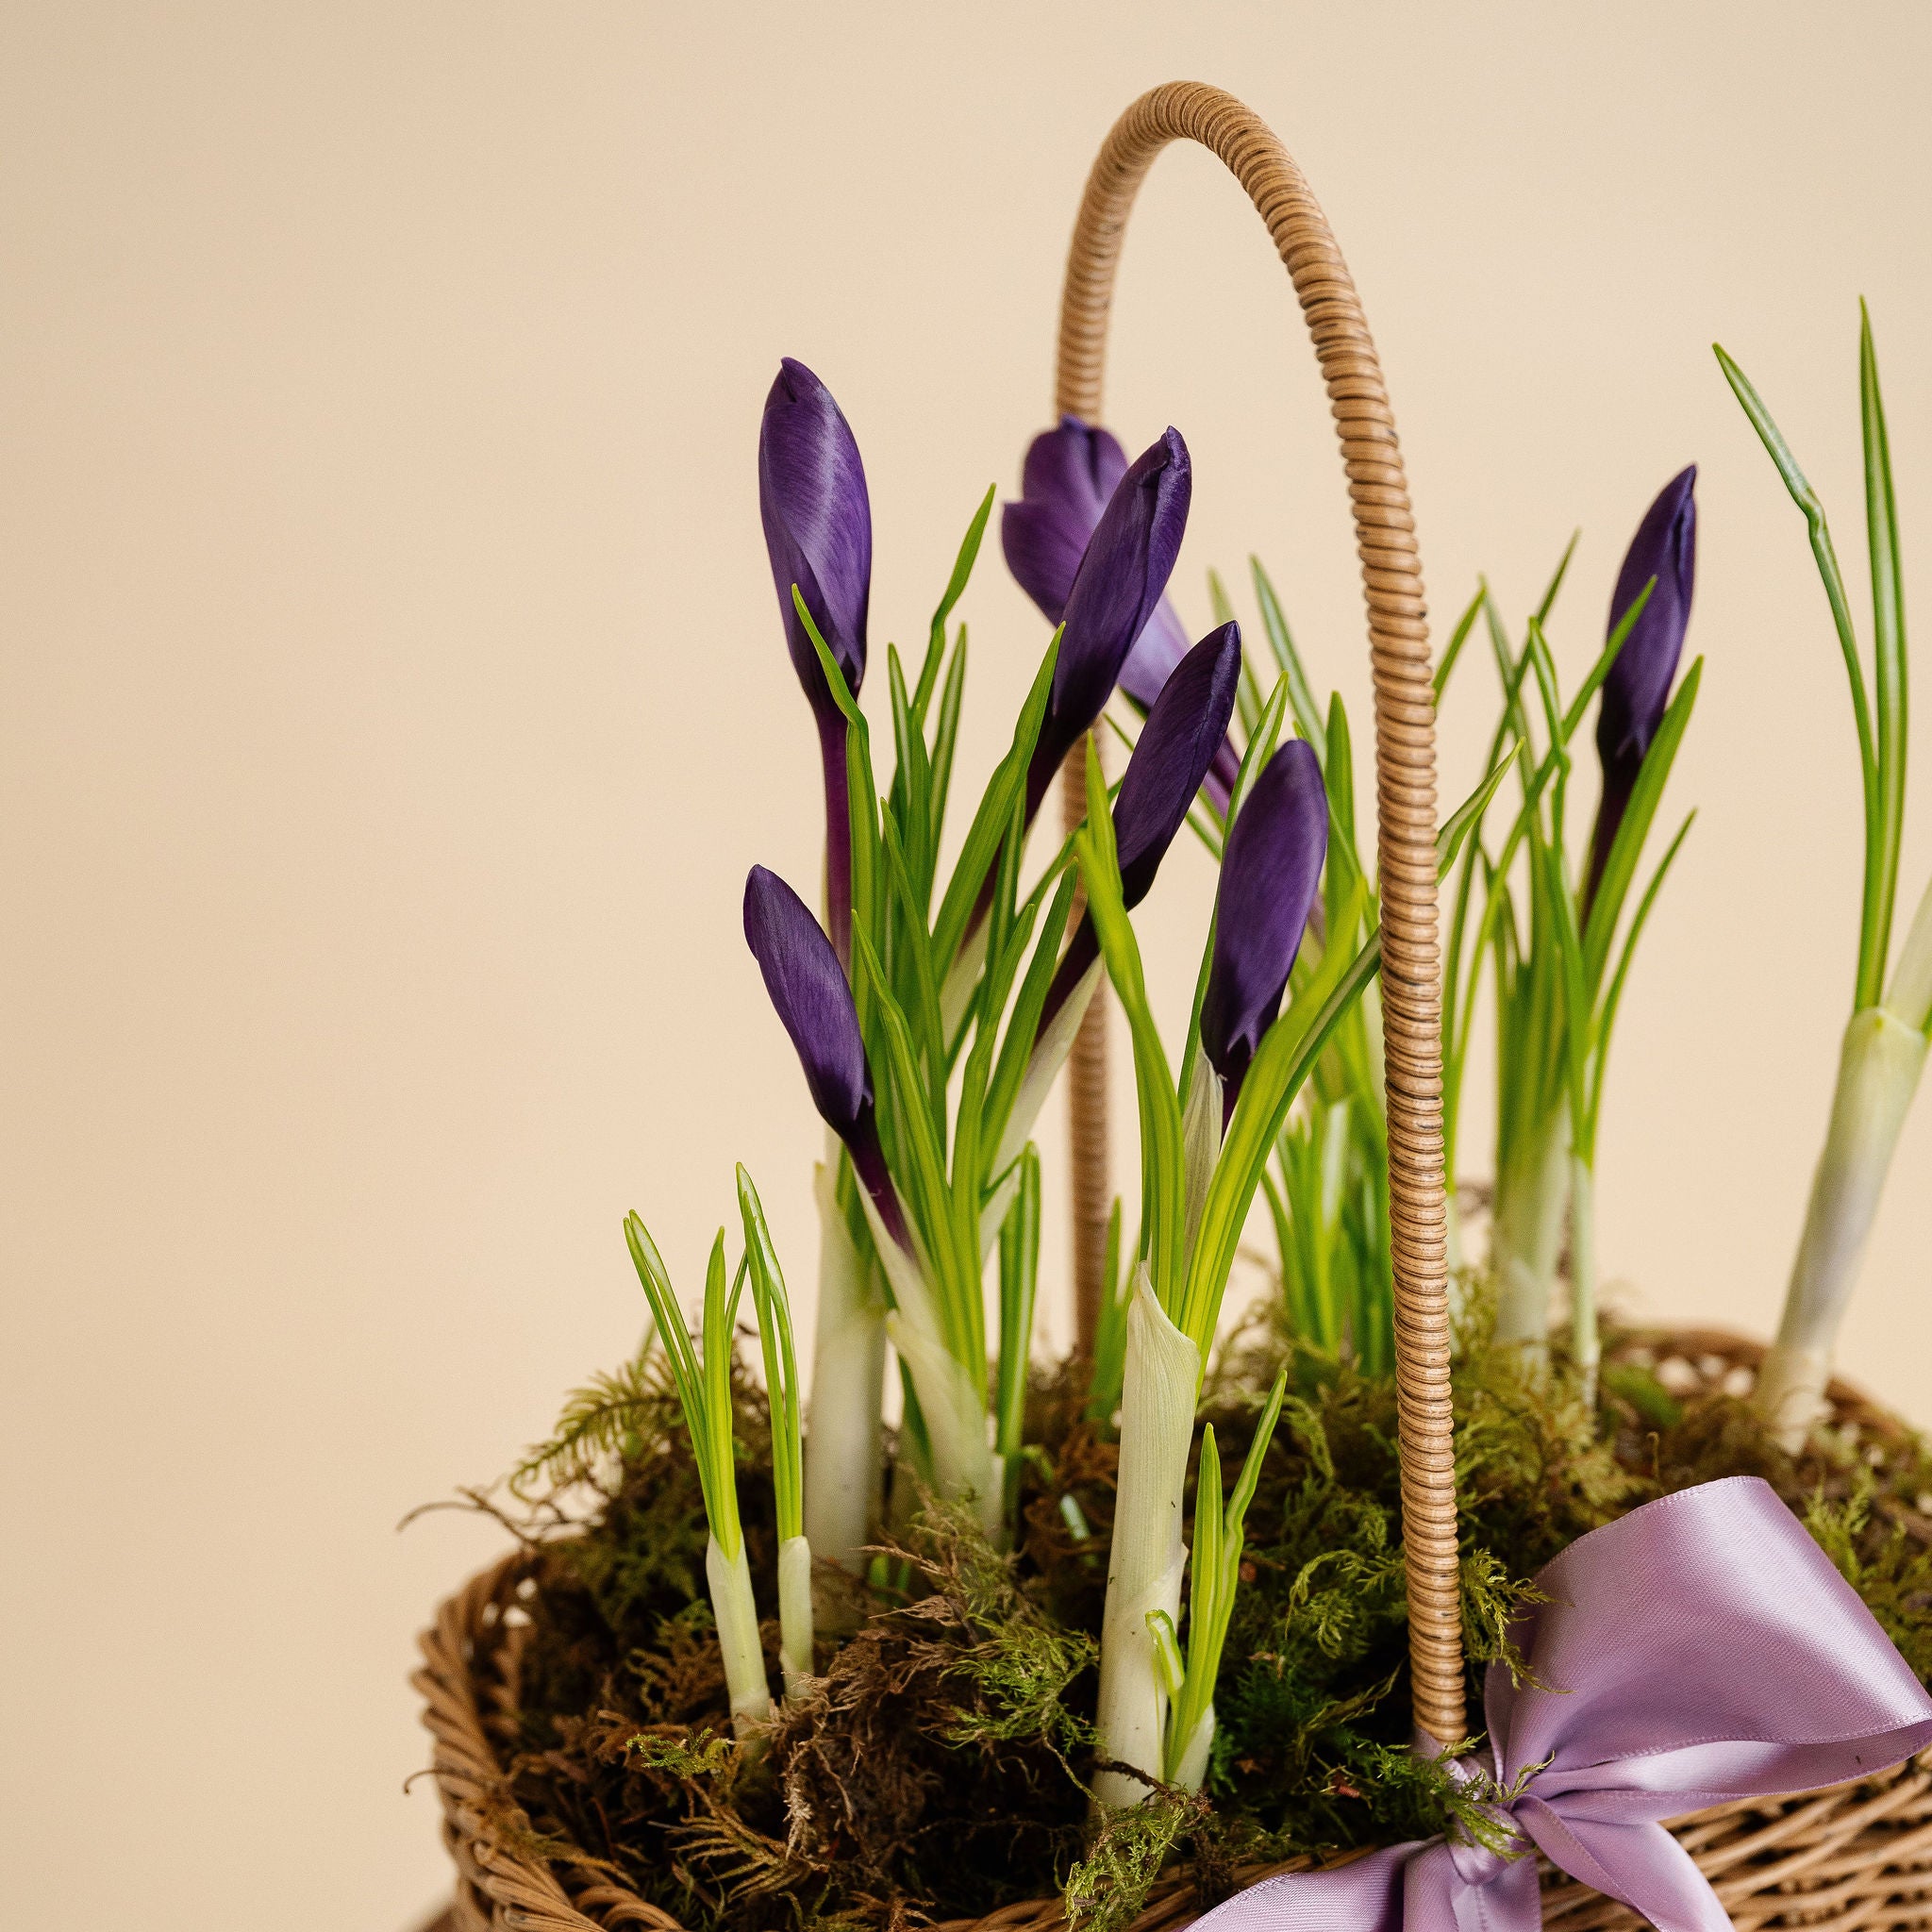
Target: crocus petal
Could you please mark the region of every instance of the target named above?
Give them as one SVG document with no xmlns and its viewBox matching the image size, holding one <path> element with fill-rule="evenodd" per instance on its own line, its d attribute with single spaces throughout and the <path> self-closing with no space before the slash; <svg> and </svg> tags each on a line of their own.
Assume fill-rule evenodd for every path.
<svg viewBox="0 0 1932 1932">
<path fill-rule="evenodd" d="M 833 1130 L 845 1140 L 872 1107 L 872 1084 L 851 990 L 830 941 L 808 907 L 783 879 L 762 866 L 753 866 L 746 879 L 742 922 L 749 947 L 759 964 L 773 1006 L 797 1051 L 814 1105 Z"/>
<path fill-rule="evenodd" d="M 1248 1066 L 1275 1016 L 1316 893 L 1327 842 L 1327 804 L 1318 759 L 1307 741 L 1295 739 L 1278 750 L 1259 776 L 1227 835 L 1218 892 L 1214 951 L 1201 1018 L 1202 1047 L 1224 1083 L 1226 1109 L 1230 1112 Z"/>
<path fill-rule="evenodd" d="M 1187 634 L 1170 603 L 1163 597 L 1127 657 L 1119 675 L 1119 687 L 1144 710 L 1150 708 L 1172 673 L 1190 648 Z"/>
<path fill-rule="evenodd" d="M 1593 839 L 1589 892 L 1593 893 L 1643 760 L 1667 708 L 1688 625 L 1694 586 L 1696 517 L 1694 497 L 1695 465 L 1674 475 L 1646 511 L 1623 562 L 1612 597 L 1608 630 L 1613 630 L 1654 577 L 1654 588 L 1603 684 L 1596 739 L 1605 781 Z"/>
<path fill-rule="evenodd" d="M 1154 702 L 1121 783 L 1112 812 L 1124 906 L 1130 909 L 1143 901 L 1222 745 L 1235 700 L 1241 662 L 1240 625 L 1229 622 L 1186 653 Z M 1051 982 L 1038 1032 L 1043 1038 L 1063 1003 L 1099 955 L 1091 918 L 1083 918 Z"/>
<path fill-rule="evenodd" d="M 1108 432 L 1068 415 L 1053 429 L 1035 437 L 1024 460 L 1022 499 L 1002 507 L 1002 542 L 1008 569 L 1051 625 L 1059 624 L 1086 545 L 1127 464 L 1119 441 Z"/>
<path fill-rule="evenodd" d="M 760 967 L 773 1006 L 795 1046 L 815 1108 L 847 1148 L 855 1173 L 891 1236 L 909 1251 L 911 1241 L 878 1137 L 872 1082 L 851 990 L 832 944 L 807 906 L 785 881 L 762 866 L 753 866 L 747 877 L 743 906 L 745 939 Z"/>
<path fill-rule="evenodd" d="M 1154 701 L 1117 793 L 1113 815 L 1124 905 L 1131 909 L 1145 897 L 1162 859 L 1187 816 L 1223 741 L 1234 705 L 1242 662 L 1240 625 L 1228 622 L 1183 655 Z"/>
<path fill-rule="evenodd" d="M 830 392 L 805 364 L 787 357 L 767 397 L 760 429 L 758 462 L 760 510 L 770 560 L 793 667 L 820 720 L 838 715 L 808 635 L 794 608 L 791 591 L 795 583 L 853 692 L 858 692 L 865 670 L 872 543 L 869 501 L 862 462 L 850 427 Z"/>
<path fill-rule="evenodd" d="M 1114 436 L 1067 414 L 1056 428 L 1034 438 L 1024 465 L 1022 500 L 1003 506 L 1001 538 L 1008 569 L 1051 625 L 1060 623 L 1085 548 L 1127 462 Z M 1150 709 L 1174 669 L 1190 649 L 1188 636 L 1171 603 L 1163 595 L 1130 651 L 1119 675 L 1119 687 L 1143 713 Z M 1238 774 L 1240 760 L 1231 741 L 1223 740 L 1207 781 L 1211 799 L 1224 811 Z"/>
<path fill-rule="evenodd" d="M 1191 499 L 1191 463 L 1180 433 L 1170 428 L 1121 477 L 1082 556 L 1061 619 L 1064 627 L 1048 708 L 1028 774 L 1027 809 L 1030 818 L 1065 755 L 1093 724 L 1113 690 L 1126 658 L 1158 607 L 1178 552 Z"/>
<path fill-rule="evenodd" d="M 1172 607 L 1164 597 L 1131 652 L 1120 675 L 1119 687 L 1142 712 L 1150 710 L 1174 668 L 1188 653 L 1186 635 Z M 1231 740 L 1224 734 L 1203 783 L 1217 809 L 1224 813 L 1239 774 L 1240 758 Z"/>
</svg>

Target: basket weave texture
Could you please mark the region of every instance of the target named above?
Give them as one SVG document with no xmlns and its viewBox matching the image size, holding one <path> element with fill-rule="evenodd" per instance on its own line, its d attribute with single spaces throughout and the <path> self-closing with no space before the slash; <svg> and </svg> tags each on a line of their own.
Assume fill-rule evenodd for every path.
<svg viewBox="0 0 1932 1932">
<path fill-rule="evenodd" d="M 685 1932 L 679 1921 L 592 1867 L 532 1859 L 505 1843 L 529 1826 L 514 1806 L 498 1750 L 513 1732 L 521 1626 L 513 1607 L 523 1573 L 519 1557 L 482 1573 L 444 1605 L 420 1641 L 425 1663 L 412 1681 L 425 1700 L 425 1723 L 435 1738 L 433 1767 L 444 1811 L 444 1837 L 458 1873 L 452 1932 L 622 1932 L 633 1926 Z M 1932 1924 L 1932 1751 L 1878 1778 L 1781 1800 L 1729 1805 L 1690 1816 L 1671 1827 L 1710 1881 L 1740 1931 L 1803 1926 L 1833 1932 L 1901 1932 Z M 1762 1343 L 1701 1329 L 1631 1338 L 1674 1370 L 1673 1386 L 1687 1394 L 1736 1386 L 1757 1368 Z M 1542 1907 L 1547 1932 L 1632 1932 L 1642 1924 L 1631 1911 L 1544 1866 Z M 1065 1923 L 1058 1899 L 1014 1903 L 976 1921 L 949 1921 L 938 1932 L 1052 1932 Z M 1130 1932 L 1174 1932 L 1205 1909 L 1185 1876 L 1161 1881 Z M 1831 1386 L 1832 1425 L 1891 1434 L 1897 1422 L 1840 1381 Z M 1241 1884 L 1309 1866 L 1304 1858 L 1241 1872 Z"/>
</svg>

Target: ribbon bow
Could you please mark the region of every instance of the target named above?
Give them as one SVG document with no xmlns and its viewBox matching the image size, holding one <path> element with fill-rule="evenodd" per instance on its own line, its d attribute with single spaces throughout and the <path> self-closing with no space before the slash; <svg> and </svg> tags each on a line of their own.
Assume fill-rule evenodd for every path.
<svg viewBox="0 0 1932 1932">
<path fill-rule="evenodd" d="M 1531 1607 L 1513 1631 L 1535 1680 L 1514 1685 L 1507 1669 L 1492 1663 L 1485 1682 L 1488 1759 L 1457 1759 L 1458 1774 L 1486 1782 L 1489 1816 L 1513 1842 L 1507 1853 L 1442 1838 L 1391 1846 L 1342 1867 L 1271 1878 L 1204 1915 L 1196 1932 L 1537 1932 L 1541 1918 L 1535 1852 L 1666 1932 L 1728 1932 L 1730 1919 L 1702 1872 L 1660 1822 L 1728 1801 L 1786 1795 L 1879 1773 L 1932 1741 L 1932 1700 L 1862 1603 L 1767 1483 L 1733 1476 L 1669 1495 L 1580 1539 L 1541 1570 L 1537 1586 L 1550 1601 Z"/>
</svg>

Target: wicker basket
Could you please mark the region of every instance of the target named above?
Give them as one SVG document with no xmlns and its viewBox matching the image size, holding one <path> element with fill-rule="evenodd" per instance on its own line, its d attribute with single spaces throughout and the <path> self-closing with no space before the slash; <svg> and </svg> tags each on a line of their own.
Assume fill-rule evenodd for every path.
<svg viewBox="0 0 1932 1932">
<path fill-rule="evenodd" d="M 588 1867 L 533 1863 L 504 1847 L 501 1827 L 513 1815 L 496 1749 L 512 1728 L 522 1625 L 514 1607 L 524 1571 L 514 1557 L 478 1576 L 444 1605 L 420 1641 L 425 1662 L 413 1680 L 425 1701 L 447 1842 L 459 1875 L 447 1932 L 613 1932 L 639 1925 L 681 1932 L 676 1920 Z M 1932 1924 L 1932 1753 L 1882 1777 L 1795 1798 L 1722 1807 L 1686 1818 L 1672 1827 L 1711 1881 L 1740 1932 L 1784 1925 L 1883 1932 Z M 1646 1350 L 1685 1395 L 1737 1387 L 1757 1368 L 1764 1345 L 1719 1331 L 1685 1329 L 1632 1334 L 1618 1354 Z M 1632 1913 L 1543 1864 L 1543 1915 L 1548 1932 L 1624 1932 L 1641 1924 Z M 1064 1922 L 1057 1900 L 1012 1905 L 976 1921 L 951 1921 L 941 1932 L 1048 1932 Z M 1833 1424 L 1882 1439 L 1898 1431 L 1897 1421 L 1852 1387 L 1836 1381 L 1829 1390 Z M 1131 1932 L 1170 1932 L 1202 1909 L 1185 1879 L 1159 1884 Z M 1300 1860 L 1242 1872 L 1243 1883 L 1307 1866 Z"/>
<path fill-rule="evenodd" d="M 1153 158 L 1173 140 L 1193 140 L 1214 151 L 1248 192 L 1291 275 L 1332 402 L 1361 558 L 1374 687 L 1383 999 L 1403 1509 L 1413 1707 L 1420 1740 L 1451 1743 L 1466 1734 L 1450 1393 L 1441 1132 L 1433 701 L 1423 586 L 1402 462 L 1379 366 L 1348 272 L 1304 177 L 1266 125 L 1227 93 L 1177 82 L 1144 94 L 1115 124 L 1091 174 L 1071 248 L 1061 315 L 1057 388 L 1058 410 L 1098 423 L 1107 324 L 1124 220 Z M 443 1606 L 422 1641 L 425 1663 L 418 1674 L 458 1887 L 450 1923 L 466 1932 L 609 1932 L 639 1925 L 683 1932 L 678 1921 L 614 1882 L 603 1867 L 511 1850 L 522 1825 L 491 1737 L 512 1729 L 525 1622 L 515 1609 L 524 1562 L 515 1557 L 483 1574 Z M 1932 1924 L 1932 1752 L 1881 1777 L 1794 1798 L 1723 1806 L 1674 1825 L 1740 1929 L 1775 1924 L 1902 1928 Z M 1090 1332 L 1108 1207 L 1103 1004 L 1096 1000 L 1072 1063 L 1075 1275 L 1084 1335 Z M 1545 1868 L 1544 1919 L 1566 1932 L 1639 1924 L 1629 1910 Z M 1756 1368 L 1760 1347 L 1703 1332 L 1675 1338 L 1675 1352 L 1692 1374 L 1715 1382 Z M 1042 1932 L 1063 1922 L 1058 1901 L 1038 1899 L 944 1927 L 941 1932 Z M 1133 1932 L 1179 1926 L 1203 1909 L 1184 1876 L 1158 1884 Z M 1831 1394 L 1845 1418 L 1897 1426 L 1838 1384 Z M 1240 1873 L 1241 1885 L 1307 1865 L 1306 1859 Z M 1069 785 L 1069 818 L 1084 815 L 1084 797 Z"/>
</svg>

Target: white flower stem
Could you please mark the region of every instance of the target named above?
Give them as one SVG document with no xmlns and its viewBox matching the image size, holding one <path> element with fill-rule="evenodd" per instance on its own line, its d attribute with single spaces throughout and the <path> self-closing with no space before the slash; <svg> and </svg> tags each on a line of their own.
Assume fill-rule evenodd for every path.
<svg viewBox="0 0 1932 1932">
<path fill-rule="evenodd" d="M 1185 1483 L 1202 1367 L 1200 1352 L 1162 1311 L 1142 1272 L 1129 1308 L 1116 1502 L 1103 1630 L 1098 1710 L 1101 1755 L 1160 1778 L 1168 1697 L 1148 1620 L 1150 1612 L 1163 1612 L 1172 1625 L 1178 1618 L 1186 1550 L 1182 1538 Z M 1150 1794 L 1147 1786 L 1123 1773 L 1101 1773 L 1094 1787 L 1100 1801 L 1118 1807 L 1137 1806 Z"/>
<path fill-rule="evenodd" d="M 1570 1175 L 1570 1118 L 1568 1108 L 1558 1104 L 1548 1111 L 1523 1141 L 1507 1150 L 1507 1160 L 1499 1177 L 1491 1242 L 1491 1265 L 1497 1281 L 1498 1306 L 1495 1338 L 1499 1342 L 1522 1342 L 1541 1351 L 1547 1343 L 1550 1304 L 1561 1246 Z"/>
<path fill-rule="evenodd" d="M 921 1255 L 909 1251 L 890 1234 L 870 1196 L 864 1197 L 868 1224 L 895 1305 L 886 1315 L 886 1332 L 911 1379 L 931 1448 L 935 1481 L 945 1499 L 972 1504 L 988 1537 L 997 1537 L 1002 1521 L 1002 1478 L 990 1439 L 991 1421 L 984 1393 L 964 1364 L 948 1348 L 942 1335 L 935 1297 Z"/>
<path fill-rule="evenodd" d="M 812 1597 L 812 1545 L 806 1535 L 783 1539 L 778 1552 L 778 1589 L 780 1618 L 780 1660 L 788 1700 L 798 1694 L 801 1684 L 814 1674 L 814 1629 Z"/>
<path fill-rule="evenodd" d="M 1883 1004 L 1891 1013 L 1923 1031 L 1932 1020 L 1932 880 L 1929 880 L 1895 964 L 1892 981 Z"/>
<path fill-rule="evenodd" d="M 1596 1261 L 1594 1241 L 1594 1174 L 1588 1161 L 1580 1155 L 1572 1154 L 1570 1177 L 1571 1223 L 1572 1351 L 1580 1375 L 1586 1411 L 1594 1413 L 1601 1350 L 1596 1294 Z"/>
<path fill-rule="evenodd" d="M 741 1540 L 734 1556 L 727 1556 L 714 1535 L 708 1542 L 705 1569 L 725 1672 L 727 1691 L 735 1731 L 741 1738 L 771 1716 L 771 1701 L 758 1629 L 758 1621 L 744 1548 Z"/>
<path fill-rule="evenodd" d="M 1216 1728 L 1215 1708 L 1210 1700 L 1195 1724 L 1191 1734 L 1181 1746 L 1170 1782 L 1184 1790 L 1198 1791 L 1204 1781 Z"/>
<path fill-rule="evenodd" d="M 821 1217 L 820 1274 L 808 1425 L 805 1449 L 803 1515 L 805 1534 L 817 1553 L 855 1574 L 862 1573 L 877 1516 L 882 1482 L 882 1407 L 886 1347 L 885 1303 L 867 1260 L 855 1247 L 836 1193 L 836 1160 L 817 1167 L 814 1185 Z"/>
<path fill-rule="evenodd" d="M 931 1446 L 934 1478 L 943 1498 L 972 1504 L 980 1528 L 995 1541 L 1003 1529 L 1003 1474 L 989 1441 L 990 1412 L 964 1366 L 952 1356 L 941 1339 L 907 1310 L 903 1305 L 888 1317 L 889 1333 L 911 1377 Z"/>
<path fill-rule="evenodd" d="M 1928 1043 L 1919 1027 L 1881 1006 L 1856 1012 L 1846 1026 L 1827 1136 L 1816 1171 L 1777 1338 L 1760 1369 L 1756 1403 L 1781 1442 L 1793 1453 L 1802 1448 L 1812 1425 L 1824 1412 L 1836 1334 L 1859 1272 L 1892 1157 L 1924 1064 Z"/>
</svg>

